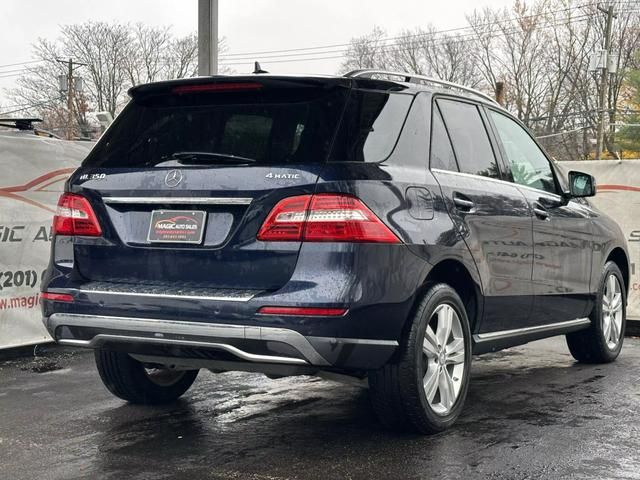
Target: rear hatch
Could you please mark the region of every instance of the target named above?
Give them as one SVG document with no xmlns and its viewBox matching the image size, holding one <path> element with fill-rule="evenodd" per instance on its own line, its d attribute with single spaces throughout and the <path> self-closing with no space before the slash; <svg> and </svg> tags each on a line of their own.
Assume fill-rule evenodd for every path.
<svg viewBox="0 0 640 480">
<path fill-rule="evenodd" d="M 313 193 L 316 182 L 331 152 L 341 119 L 350 100 L 351 80 L 340 78 L 253 77 L 201 78 L 185 82 L 166 82 L 138 87 L 131 90 L 132 99 L 70 180 L 70 191 L 87 197 L 97 216 L 104 235 L 98 238 L 76 237 L 74 249 L 75 268 L 84 281 L 111 282 L 203 288 L 233 288 L 271 290 L 282 287 L 293 274 L 301 242 L 263 242 L 256 240 L 257 233 L 271 209 L 285 197 Z M 387 100 L 380 98 L 381 110 Z"/>
</svg>

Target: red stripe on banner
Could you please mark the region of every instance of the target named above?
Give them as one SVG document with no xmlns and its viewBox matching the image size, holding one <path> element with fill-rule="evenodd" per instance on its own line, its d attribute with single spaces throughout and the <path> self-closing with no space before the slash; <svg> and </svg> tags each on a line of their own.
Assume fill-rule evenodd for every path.
<svg viewBox="0 0 640 480">
<path fill-rule="evenodd" d="M 635 191 L 640 192 L 640 187 L 626 185 L 608 184 L 602 185 L 597 185 L 597 191 Z"/>
<path fill-rule="evenodd" d="M 64 176 L 55 179 L 38 187 L 35 191 L 46 191 L 45 189 L 55 184 L 66 181 L 67 177 L 69 176 L 65 174 Z"/>
<path fill-rule="evenodd" d="M 4 187 L 0 187 L 0 192 L 22 192 L 27 191 L 38 185 L 42 184 L 59 175 L 69 175 L 76 170 L 74 168 L 66 168 L 53 171 L 41 176 L 36 178 L 25 184 L 16 186 Z"/>
<path fill-rule="evenodd" d="M 6 197 L 14 200 L 23 202 L 42 209 L 55 214 L 57 210 L 52 209 L 45 205 L 41 203 L 10 192 L 0 190 L 0 197 Z"/>
</svg>

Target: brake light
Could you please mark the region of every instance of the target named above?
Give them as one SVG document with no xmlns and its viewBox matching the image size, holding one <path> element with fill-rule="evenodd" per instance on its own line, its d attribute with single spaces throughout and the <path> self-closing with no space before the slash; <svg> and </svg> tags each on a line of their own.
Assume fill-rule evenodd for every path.
<svg viewBox="0 0 640 480">
<path fill-rule="evenodd" d="M 40 294 L 40 298 L 47 300 L 61 302 L 70 303 L 74 301 L 73 295 L 68 294 L 52 293 L 48 292 L 44 292 Z"/>
<path fill-rule="evenodd" d="M 260 307 L 258 311 L 259 314 L 268 315 L 279 315 L 310 316 L 343 316 L 347 311 L 347 309 L 341 308 L 304 307 L 285 307 L 281 306 L 269 307 Z"/>
<path fill-rule="evenodd" d="M 287 241 L 332 242 L 400 243 L 398 237 L 359 199 L 350 195 L 330 193 L 330 194 L 305 195 L 286 198 L 279 202 L 270 213 L 259 231 L 257 238 L 263 241 Z"/>
<path fill-rule="evenodd" d="M 80 195 L 68 193 L 63 193 L 59 200 L 57 211 L 53 221 L 53 233 L 57 235 L 102 236 L 102 231 L 96 216 L 92 208 L 87 199 Z"/>
<path fill-rule="evenodd" d="M 263 224 L 257 236 L 258 240 L 267 241 L 301 241 L 308 207 L 311 199 L 311 195 L 304 195 L 286 198 L 279 202 L 272 210 Z"/>
<path fill-rule="evenodd" d="M 257 90 L 263 88 L 262 84 L 254 82 L 238 82 L 234 83 L 212 83 L 206 84 L 184 85 L 177 86 L 172 89 L 172 93 L 179 95 L 192 93 L 215 92 L 242 91 L 243 90 Z"/>
</svg>

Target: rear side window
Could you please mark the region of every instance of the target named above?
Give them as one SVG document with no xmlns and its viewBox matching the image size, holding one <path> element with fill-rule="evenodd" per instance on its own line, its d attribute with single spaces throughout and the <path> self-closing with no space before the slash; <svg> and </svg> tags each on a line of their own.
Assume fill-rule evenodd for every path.
<svg viewBox="0 0 640 480">
<path fill-rule="evenodd" d="M 351 95 L 332 152 L 331 161 L 362 162 L 379 162 L 385 160 L 392 152 L 396 144 L 408 113 L 413 97 L 408 94 L 354 90 Z"/>
<path fill-rule="evenodd" d="M 451 142 L 440 113 L 438 106 L 434 104 L 433 108 L 431 140 L 430 163 L 430 167 L 433 168 L 451 171 L 458 171 L 458 168 Z"/>
<path fill-rule="evenodd" d="M 443 99 L 439 99 L 437 103 L 440 108 L 445 124 L 450 136 L 458 163 L 461 172 L 495 178 L 500 178 L 500 173 L 494 153 L 483 121 L 477 106 L 469 103 Z"/>
<path fill-rule="evenodd" d="M 179 95 L 166 92 L 132 100 L 97 144 L 82 165 L 88 167 L 168 167 L 183 164 L 242 164 L 241 159 L 249 160 L 246 164 L 310 164 L 334 161 L 375 162 L 388 158 L 396 143 L 413 96 L 404 94 L 350 89 L 343 87 L 312 86 L 308 87 L 265 88 L 248 91 L 194 93 Z"/>
</svg>

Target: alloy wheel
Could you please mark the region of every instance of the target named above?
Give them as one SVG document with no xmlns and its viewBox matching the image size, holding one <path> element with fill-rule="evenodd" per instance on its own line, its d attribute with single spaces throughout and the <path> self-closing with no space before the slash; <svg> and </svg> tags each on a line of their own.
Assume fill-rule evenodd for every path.
<svg viewBox="0 0 640 480">
<path fill-rule="evenodd" d="M 465 345 L 461 320 L 453 307 L 449 304 L 444 303 L 437 306 L 426 328 L 423 344 L 425 370 L 423 378 L 423 385 L 427 400 L 431 408 L 436 414 L 444 416 L 450 413 L 460 393 L 465 372 Z"/>
<path fill-rule="evenodd" d="M 602 304 L 602 328 L 603 336 L 608 348 L 612 350 L 616 349 L 621 338 L 623 317 L 623 298 L 621 286 L 618 278 L 611 273 L 606 280 Z"/>
</svg>

